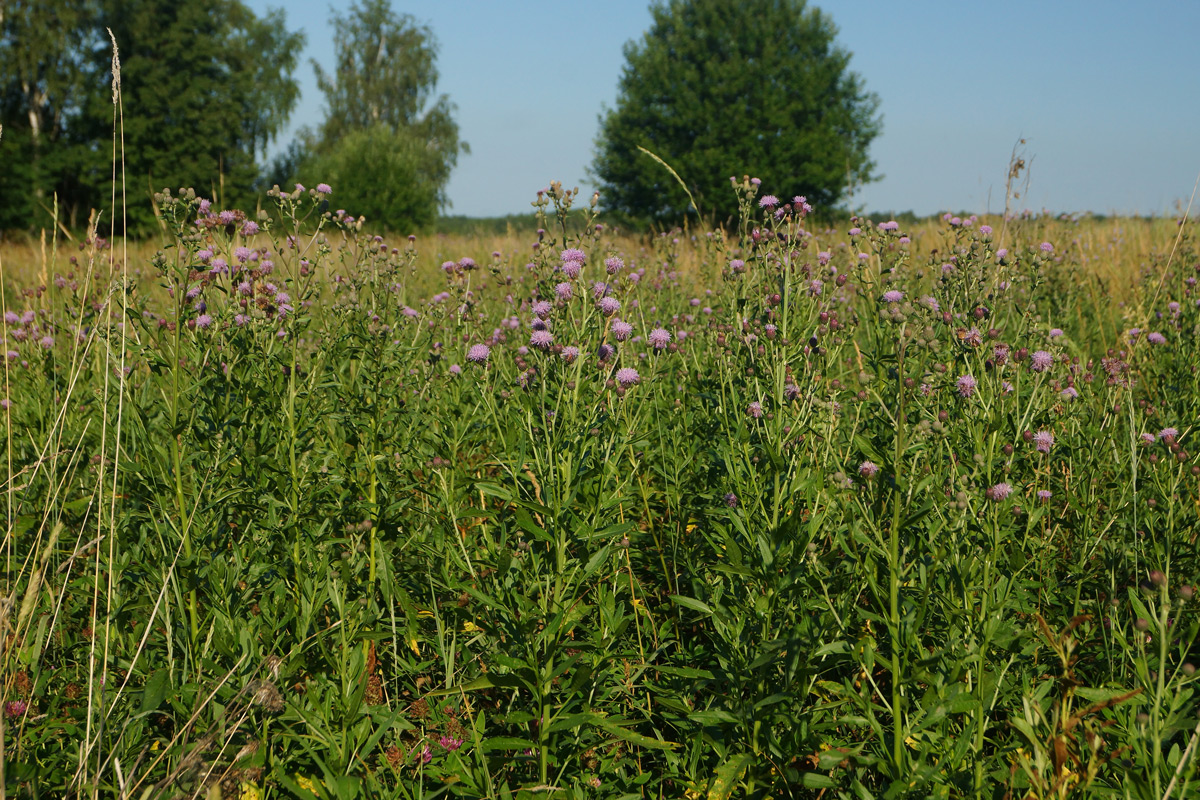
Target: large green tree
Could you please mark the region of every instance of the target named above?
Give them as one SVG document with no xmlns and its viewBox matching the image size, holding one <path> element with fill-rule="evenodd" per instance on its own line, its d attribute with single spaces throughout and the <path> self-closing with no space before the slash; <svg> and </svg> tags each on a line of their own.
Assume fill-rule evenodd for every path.
<svg viewBox="0 0 1200 800">
<path fill-rule="evenodd" d="M 673 222 L 687 213 L 689 200 L 672 175 L 637 148 L 644 147 L 671 165 L 689 187 L 704 214 L 722 222 L 737 216 L 737 199 L 729 184 L 729 176 L 758 175 L 767 189 L 782 195 L 805 194 L 812 203 L 829 208 L 844 198 L 852 187 L 873 178 L 868 147 L 880 130 L 877 97 L 865 90 L 862 79 L 849 69 L 850 54 L 835 44 L 836 28 L 827 15 L 799 0 L 673 0 L 652 6 L 653 25 L 640 41 L 627 44 L 616 106 L 602 114 L 593 171 L 607 207 L 637 217 Z"/>
<path fill-rule="evenodd" d="M 388 0 L 364 0 L 352 4 L 344 14 L 335 12 L 331 20 L 336 48 L 334 68 L 330 73 L 315 64 L 318 85 L 326 97 L 325 117 L 318 131 L 302 137 L 307 154 L 296 171 L 310 185 L 320 180 L 333 185 L 337 205 L 392 229 L 405 230 L 430 224 L 447 201 L 445 188 L 460 153 L 467 152 L 467 146 L 460 139 L 453 106 L 445 95 L 437 96 L 436 44 L 431 30 L 408 15 L 394 13 Z M 295 149 L 281 163 L 297 160 Z"/>
<path fill-rule="evenodd" d="M 108 209 L 112 186 L 111 160 L 113 120 L 110 28 L 120 48 L 125 170 L 131 227 L 146 229 L 152 222 L 151 194 L 166 187 L 192 186 L 230 206 L 253 201 L 252 187 L 268 142 L 279 132 L 300 94 L 293 74 L 303 43 L 302 34 L 288 31 L 281 10 L 259 17 L 240 0 L 207 0 L 201 4 L 167 0 L 0 0 L 0 121 L 5 129 L 0 152 L 22 158 L 24 189 L 0 192 L 0 225 L 25 228 L 46 222 L 30 216 L 56 192 L 63 219 L 81 225 L 92 208 Z"/>
</svg>

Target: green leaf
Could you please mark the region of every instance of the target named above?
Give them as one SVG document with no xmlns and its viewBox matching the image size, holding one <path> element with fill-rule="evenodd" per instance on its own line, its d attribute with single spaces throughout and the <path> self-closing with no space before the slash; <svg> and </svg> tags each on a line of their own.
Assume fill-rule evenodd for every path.
<svg viewBox="0 0 1200 800">
<path fill-rule="evenodd" d="M 484 740 L 479 748 L 485 752 L 489 752 L 498 750 L 511 751 L 522 751 L 536 748 L 536 744 L 530 740 L 522 738 L 500 736 L 502 737 L 491 737 Z"/>
<path fill-rule="evenodd" d="M 833 779 L 822 773 L 808 771 L 801 774 L 801 782 L 804 787 L 814 789 L 829 789 L 836 788 L 837 784 Z"/>
<path fill-rule="evenodd" d="M 148 676 L 143 693 L 141 707 L 141 713 L 157 710 L 165 698 L 169 683 L 169 669 L 163 668 L 155 671 Z"/>
<path fill-rule="evenodd" d="M 679 595 L 672 594 L 669 598 L 678 605 L 708 615 L 712 615 L 713 611 L 708 605 L 696 599 Z"/>
<path fill-rule="evenodd" d="M 736 786 L 745 771 L 753 761 L 753 756 L 748 753 L 742 753 L 732 757 L 719 766 L 715 771 L 707 795 L 707 800 L 727 800 L 731 797 Z"/>
<path fill-rule="evenodd" d="M 616 720 L 605 720 L 601 727 L 608 733 L 618 738 L 635 745 L 649 749 L 666 750 L 673 749 L 678 746 L 676 743 L 648 737 L 620 726 Z"/>
</svg>

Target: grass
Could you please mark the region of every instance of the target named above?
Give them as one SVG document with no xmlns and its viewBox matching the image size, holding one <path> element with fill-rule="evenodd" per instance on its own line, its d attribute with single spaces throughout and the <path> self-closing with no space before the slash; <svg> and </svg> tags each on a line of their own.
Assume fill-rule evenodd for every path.
<svg viewBox="0 0 1200 800">
<path fill-rule="evenodd" d="M 1191 440 L 1200 409 L 1194 353 L 1198 331 L 1196 223 L 1165 220 L 1025 218 L 927 221 L 895 231 L 860 218 L 831 226 L 759 208 L 747 182 L 740 230 L 619 236 L 559 188 L 545 196 L 536 232 L 385 239 L 321 214 L 318 194 L 280 195 L 254 234 L 189 197 L 161 197 L 163 239 L 116 253 L 100 240 L 3 248 L 5 577 L 3 613 L 4 789 L 15 796 L 396 797 L 1188 797 L 1195 792 L 1198 476 Z M 544 350 L 532 345 L 536 319 L 553 337 Z M 601 292 L 621 303 L 610 317 L 596 302 Z"/>
</svg>

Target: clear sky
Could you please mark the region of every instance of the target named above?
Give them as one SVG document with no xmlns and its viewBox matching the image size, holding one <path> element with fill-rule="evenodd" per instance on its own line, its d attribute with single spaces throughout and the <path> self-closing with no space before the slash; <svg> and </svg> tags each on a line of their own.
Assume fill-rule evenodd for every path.
<svg viewBox="0 0 1200 800">
<path fill-rule="evenodd" d="M 1191 194 L 1200 166 L 1200 0 L 1136 3 L 1105 0 L 1011 0 L 989 3 L 935 0 L 829 0 L 815 4 L 831 15 L 840 30 L 838 43 L 853 54 L 851 66 L 882 99 L 883 131 L 870 150 L 884 179 L 862 188 L 852 203 L 869 211 L 1002 211 L 1005 175 L 1012 147 L 1023 136 L 1032 163 L 1029 190 L 1019 203 L 1034 210 L 1168 214 Z M 439 46 L 439 90 L 456 103 L 460 133 L 472 152 L 461 158 L 448 187 L 452 213 L 478 216 L 525 212 L 536 191 L 556 179 L 591 193 L 585 170 L 591 160 L 601 107 L 614 104 L 625 42 L 640 38 L 650 25 L 649 0 L 428 0 L 393 0 L 393 8 L 431 26 Z M 278 147 L 290 140 L 290 129 L 320 123 L 323 103 L 308 59 L 331 66 L 333 49 L 327 0 L 246 0 L 253 9 L 284 8 L 290 27 L 307 35 L 306 60 L 297 72 L 304 94 Z M 763 187 L 784 195 L 791 187 Z"/>
</svg>

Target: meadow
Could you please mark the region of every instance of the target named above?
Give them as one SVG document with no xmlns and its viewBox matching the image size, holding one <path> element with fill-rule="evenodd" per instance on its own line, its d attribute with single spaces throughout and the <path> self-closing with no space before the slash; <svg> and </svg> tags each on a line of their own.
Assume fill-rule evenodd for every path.
<svg viewBox="0 0 1200 800">
<path fill-rule="evenodd" d="M 162 238 L 142 245 L 90 235 L 2 246 L 4 587 L 1 608 L 4 791 L 15 797 L 470 798 L 1188 798 L 1197 792 L 1200 463 L 1191 449 L 1200 410 L 1197 223 L 1181 219 L 1080 219 L 1042 215 L 822 222 L 802 198 L 776 197 L 748 178 L 733 182 L 743 213 L 732 229 L 631 236 L 609 228 L 593 203 L 555 184 L 537 196 L 535 231 L 383 238 L 337 207 L 337 186 L 273 193 L 261 212 L 222 209 L 186 190 L 157 196 Z"/>
</svg>

